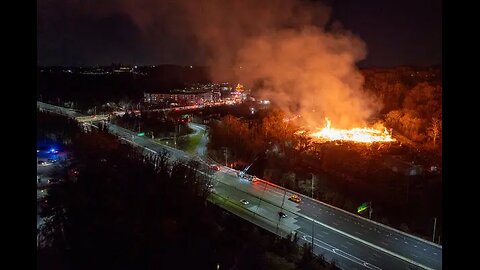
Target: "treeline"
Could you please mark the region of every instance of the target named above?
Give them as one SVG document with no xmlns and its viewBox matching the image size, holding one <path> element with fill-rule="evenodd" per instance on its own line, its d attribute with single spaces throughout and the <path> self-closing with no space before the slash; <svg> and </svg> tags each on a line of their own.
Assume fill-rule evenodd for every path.
<svg viewBox="0 0 480 270">
<path fill-rule="evenodd" d="M 283 155 L 291 153 L 295 148 L 302 149 L 308 146 L 309 139 L 304 136 L 294 135 L 298 128 L 293 123 L 285 120 L 285 114 L 281 111 L 277 109 L 271 109 L 269 110 L 261 111 L 257 120 L 253 121 L 245 121 L 230 115 L 223 117 L 221 121 L 212 124 L 210 128 L 208 145 L 210 153 L 219 160 L 223 160 L 226 151 L 227 158 L 233 161 L 246 162 L 250 162 L 260 155 L 267 154 L 271 152 L 277 153 Z"/>
<path fill-rule="evenodd" d="M 208 203 L 208 179 L 182 164 L 169 162 L 166 154 L 145 157 L 129 145 L 123 144 L 113 136 L 103 131 L 94 131 L 75 137 L 72 145 L 73 161 L 79 173 L 73 177 L 66 169 L 64 177 L 66 181 L 51 188 L 42 207 L 42 215 L 48 217 L 41 229 L 45 237 L 38 253 L 38 269 L 60 268 L 65 269 L 245 269 L 335 269 L 335 265 L 328 265 L 323 259 L 312 254 L 309 247 L 301 248 L 294 242 L 276 237 Z M 196 164 L 190 163 L 190 167 L 195 168 Z"/>
<path fill-rule="evenodd" d="M 41 141 L 47 139 L 57 143 L 68 145 L 76 134 L 78 134 L 80 129 L 76 121 L 53 113 L 45 112 L 37 110 L 37 141 Z"/>
<path fill-rule="evenodd" d="M 442 71 L 440 67 L 432 68 L 420 68 L 401 67 L 389 69 L 368 69 L 361 71 L 365 78 L 364 89 L 376 95 L 383 105 L 382 113 L 387 126 L 393 129 L 395 133 L 403 135 L 402 139 L 417 146 L 435 149 L 440 152 L 442 140 L 441 134 L 442 130 Z"/>
</svg>

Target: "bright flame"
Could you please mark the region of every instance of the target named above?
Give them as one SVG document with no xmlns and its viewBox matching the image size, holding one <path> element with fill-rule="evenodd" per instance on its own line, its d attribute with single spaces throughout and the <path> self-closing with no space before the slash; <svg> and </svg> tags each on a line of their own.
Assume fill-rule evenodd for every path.
<svg viewBox="0 0 480 270">
<path fill-rule="evenodd" d="M 371 128 L 364 127 L 362 128 L 353 128 L 348 130 L 344 129 L 336 129 L 331 127 L 331 121 L 326 117 L 326 126 L 321 130 L 317 132 L 310 134 L 310 136 L 320 139 L 328 141 L 350 141 L 363 143 L 384 142 L 390 142 L 395 141 L 385 127 L 383 131 Z"/>
</svg>

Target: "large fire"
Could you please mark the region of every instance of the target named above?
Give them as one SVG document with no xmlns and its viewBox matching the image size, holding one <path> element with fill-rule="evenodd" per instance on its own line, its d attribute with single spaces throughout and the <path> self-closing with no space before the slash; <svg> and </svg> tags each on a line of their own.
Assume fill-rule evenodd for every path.
<svg viewBox="0 0 480 270">
<path fill-rule="evenodd" d="M 330 141 L 349 141 L 362 143 L 385 142 L 392 142 L 396 140 L 392 137 L 385 127 L 383 131 L 372 128 L 362 127 L 364 128 L 340 129 L 336 129 L 331 127 L 331 121 L 326 117 L 326 125 L 324 128 L 317 132 L 310 134 L 310 136 L 321 140 Z"/>
</svg>

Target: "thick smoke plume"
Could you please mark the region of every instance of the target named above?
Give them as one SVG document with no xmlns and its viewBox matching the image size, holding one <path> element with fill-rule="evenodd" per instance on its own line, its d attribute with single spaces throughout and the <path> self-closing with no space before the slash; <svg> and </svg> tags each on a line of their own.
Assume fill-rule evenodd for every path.
<svg viewBox="0 0 480 270">
<path fill-rule="evenodd" d="M 367 98 L 362 90 L 363 78 L 355 66 L 355 62 L 365 57 L 365 46 L 362 41 L 347 33 L 327 33 L 316 27 L 309 27 L 299 30 L 284 30 L 268 35 L 259 36 L 250 40 L 238 53 L 238 64 L 246 68 L 241 72 L 242 77 L 251 80 L 263 79 L 264 83 L 260 95 L 272 100 L 285 110 L 294 113 L 299 113 L 311 126 L 323 126 L 325 116 L 329 117 L 335 126 L 349 128 L 362 125 L 374 111 L 374 103 Z"/>
<path fill-rule="evenodd" d="M 380 108 L 362 91 L 363 79 L 355 64 L 366 56 L 366 45 L 360 38 L 329 21 L 330 9 L 318 1 L 284 0 L 261 1 L 255 0 L 177 0 L 173 1 L 139 0 L 120 0 L 113 6 L 107 1 L 95 10 L 97 16 L 103 16 L 108 13 L 117 13 L 128 14 L 145 36 L 160 44 L 166 36 L 173 36 L 183 45 L 178 48 L 186 48 L 184 53 L 193 55 L 196 61 L 205 63 L 211 67 L 211 76 L 214 81 L 237 80 L 248 86 L 260 83 L 261 87 L 258 93 L 261 97 L 267 98 L 288 112 L 299 114 L 312 126 L 323 126 L 325 117 L 329 117 L 336 128 L 349 128 L 364 124 L 367 119 Z M 79 3 L 94 3 L 80 1 Z"/>
</svg>

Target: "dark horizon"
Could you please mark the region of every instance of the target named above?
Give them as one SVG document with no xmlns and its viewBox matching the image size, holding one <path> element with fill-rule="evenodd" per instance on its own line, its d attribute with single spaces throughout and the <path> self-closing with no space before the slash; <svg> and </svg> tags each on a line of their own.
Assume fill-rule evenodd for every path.
<svg viewBox="0 0 480 270">
<path fill-rule="evenodd" d="M 37 65 L 42 66 L 107 66 L 114 62 L 140 66 L 163 65 L 203 66 L 208 65 L 209 51 L 217 49 L 216 44 L 229 55 L 234 53 L 236 47 L 229 47 L 230 43 L 221 44 L 222 40 L 212 42 L 204 40 L 209 38 L 209 33 L 199 33 L 199 29 L 192 29 L 184 9 L 195 9 L 195 3 L 185 0 L 172 10 L 159 1 L 147 0 L 142 1 L 152 10 L 147 10 L 127 0 L 120 0 L 115 2 L 99 3 L 84 2 L 80 3 L 53 1 L 37 3 Z M 391 1 L 369 0 L 368 3 L 355 1 L 327 1 L 328 8 L 316 5 L 319 1 L 287 1 L 276 1 L 290 6 L 280 8 L 274 21 L 265 22 L 285 28 L 290 22 L 295 27 L 306 23 L 301 19 L 297 19 L 296 8 L 301 5 L 302 10 L 308 12 L 311 20 L 308 24 L 321 27 L 329 31 L 336 30 L 351 32 L 366 43 L 366 57 L 355 64 L 361 68 L 408 66 L 429 66 L 442 64 L 442 8 L 440 0 L 407 1 Z M 216 20 L 227 24 L 214 30 L 221 31 L 238 28 L 245 32 L 261 27 L 242 17 L 263 15 L 259 9 L 252 10 L 242 6 L 245 10 Z M 191 20 L 202 22 L 204 14 Z M 291 17 L 283 17 L 282 12 L 292 12 Z M 214 6 L 214 16 L 219 12 Z M 215 27 L 222 24 L 211 22 Z M 234 41 L 236 37 L 225 37 Z M 225 12 L 219 7 L 220 13 Z"/>
</svg>

